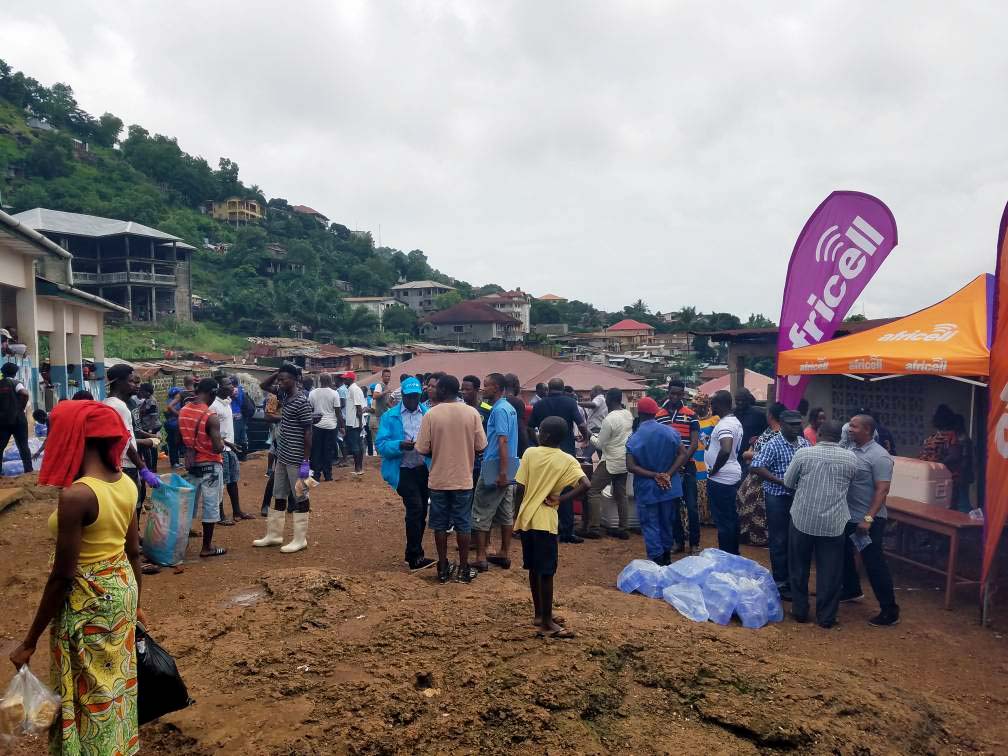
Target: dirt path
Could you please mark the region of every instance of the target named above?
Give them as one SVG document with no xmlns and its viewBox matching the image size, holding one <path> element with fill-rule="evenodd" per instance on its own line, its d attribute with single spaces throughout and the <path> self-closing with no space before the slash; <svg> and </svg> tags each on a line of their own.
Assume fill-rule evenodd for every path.
<svg viewBox="0 0 1008 756">
<path fill-rule="evenodd" d="M 439 585 L 432 571 L 410 576 L 400 560 L 403 540 L 400 502 L 370 465 L 363 480 L 342 479 L 314 490 L 309 550 L 289 556 L 249 545 L 262 531 L 261 519 L 218 530 L 218 542 L 232 550 L 225 558 L 192 562 L 178 576 L 169 570 L 144 580 L 143 603 L 152 618 L 154 636 L 175 655 L 197 705 L 142 729 L 144 754 L 396 754 L 467 752 L 510 753 L 751 753 L 777 751 L 808 753 L 1008 753 L 1008 650 L 1001 634 L 977 626 L 972 598 L 965 589 L 955 612 L 944 612 L 934 579 L 897 567 L 895 577 L 904 622 L 893 629 L 871 629 L 872 602 L 842 607 L 839 627 L 830 631 L 786 621 L 757 631 L 688 622 L 663 602 L 622 594 L 613 587 L 620 568 L 643 551 L 640 538 L 562 546 L 557 591 L 561 613 L 579 636 L 571 641 L 544 641 L 533 635 L 524 571 L 494 569 L 469 585 Z M 0 514 L 0 579 L 5 607 L 0 625 L 5 650 L 20 640 L 42 588 L 50 546 L 43 526 L 52 498 L 23 504 Z M 263 461 L 253 459 L 242 466 L 244 507 L 257 512 L 263 484 Z M 41 648 L 32 665 L 37 672 L 46 670 L 49 655 Z M 16 754 L 38 753 L 42 744 L 22 743 Z M 766 562 L 766 550 L 751 549 L 746 554 Z M 704 545 L 713 545 L 713 530 L 704 530 Z M 0 674 L 3 685 L 13 671 L 8 664 Z"/>
</svg>

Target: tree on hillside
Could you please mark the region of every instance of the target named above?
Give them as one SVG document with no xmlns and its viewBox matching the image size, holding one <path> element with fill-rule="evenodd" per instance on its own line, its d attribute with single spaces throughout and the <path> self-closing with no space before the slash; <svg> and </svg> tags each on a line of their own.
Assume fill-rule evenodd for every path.
<svg viewBox="0 0 1008 756">
<path fill-rule="evenodd" d="M 855 313 L 857 314 L 850 315 L 843 320 L 844 323 L 850 323 L 865 322 L 867 319 L 865 315 L 861 313 Z"/>
<path fill-rule="evenodd" d="M 771 328 L 776 327 L 776 324 L 771 320 L 762 314 L 752 313 L 742 327 L 747 328 Z"/>
<path fill-rule="evenodd" d="M 387 308 L 382 315 L 382 326 L 386 332 L 406 334 L 412 335 L 415 333 L 418 319 L 416 313 L 408 307 L 401 305 L 395 305 Z"/>
<path fill-rule="evenodd" d="M 111 113 L 106 112 L 99 118 L 95 127 L 92 133 L 92 140 L 99 146 L 112 148 L 116 142 L 123 129 L 123 121 Z"/>
<path fill-rule="evenodd" d="M 29 176 L 37 178 L 50 179 L 69 175 L 72 171 L 73 150 L 72 143 L 68 137 L 60 133 L 48 132 L 43 132 L 37 141 L 32 144 L 25 156 L 25 169 Z"/>
<path fill-rule="evenodd" d="M 623 314 L 628 317 L 640 320 L 644 320 L 651 315 L 650 307 L 642 300 L 638 298 L 634 303 L 623 308 Z"/>
<path fill-rule="evenodd" d="M 439 295 L 434 298 L 434 304 L 437 310 L 444 310 L 454 306 L 462 301 L 462 295 L 457 291 L 449 291 Z"/>
<path fill-rule="evenodd" d="M 358 306 L 349 311 L 349 312 L 340 324 L 340 330 L 347 335 L 352 336 L 365 334 L 373 332 L 378 329 L 378 317 L 372 312 L 363 306 Z"/>
<path fill-rule="evenodd" d="M 672 325 L 674 331 L 683 331 L 687 332 L 701 329 L 706 325 L 707 321 L 706 317 L 699 313 L 696 307 L 690 306 L 683 306 L 672 314 Z"/>
<path fill-rule="evenodd" d="M 506 291 L 503 287 L 497 284 L 491 283 L 480 287 L 475 290 L 476 296 L 481 297 L 487 296 L 491 294 L 498 294 Z"/>
<path fill-rule="evenodd" d="M 556 304 L 547 301 L 535 300 L 531 304 L 530 322 L 534 325 L 539 324 L 558 324 L 563 322 L 559 308 Z"/>
</svg>

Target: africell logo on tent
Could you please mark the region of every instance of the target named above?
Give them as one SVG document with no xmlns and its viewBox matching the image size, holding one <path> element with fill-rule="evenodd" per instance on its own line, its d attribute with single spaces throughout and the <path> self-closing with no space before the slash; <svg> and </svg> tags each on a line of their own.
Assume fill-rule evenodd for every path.
<svg viewBox="0 0 1008 756">
<path fill-rule="evenodd" d="M 859 192 L 838 191 L 831 194 L 817 209 L 806 223 L 794 247 L 785 284 L 781 313 L 778 352 L 819 343 L 830 339 L 865 286 L 897 243 L 896 222 L 886 205 L 876 198 Z M 791 408 L 797 405 L 808 377 L 790 376 L 780 386 L 777 398 Z"/>
<path fill-rule="evenodd" d="M 878 338 L 878 342 L 945 342 L 950 340 L 958 334 L 959 330 L 958 325 L 954 323 L 938 323 L 933 326 L 931 331 L 924 331 L 918 330 L 910 331 L 902 330 L 898 332 L 884 334 Z"/>
</svg>

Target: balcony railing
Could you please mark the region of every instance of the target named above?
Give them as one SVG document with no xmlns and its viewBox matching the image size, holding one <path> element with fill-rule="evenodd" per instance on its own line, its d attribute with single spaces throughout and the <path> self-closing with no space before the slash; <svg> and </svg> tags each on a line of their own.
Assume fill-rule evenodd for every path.
<svg viewBox="0 0 1008 756">
<path fill-rule="evenodd" d="M 89 285 L 109 285 L 131 283 L 141 283 L 173 286 L 177 285 L 177 276 L 173 274 L 152 273 L 144 271 L 133 271 L 128 273 L 123 271 L 99 274 L 87 272 L 76 272 L 73 274 L 75 283 Z"/>
</svg>

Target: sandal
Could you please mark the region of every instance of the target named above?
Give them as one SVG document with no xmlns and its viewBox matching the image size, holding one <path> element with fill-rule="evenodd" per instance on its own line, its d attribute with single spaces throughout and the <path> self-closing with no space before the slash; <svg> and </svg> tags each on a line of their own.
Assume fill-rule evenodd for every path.
<svg viewBox="0 0 1008 756">
<path fill-rule="evenodd" d="M 236 524 L 234 519 L 229 518 L 225 518 L 218 521 L 216 524 L 220 526 L 233 526 Z"/>
<path fill-rule="evenodd" d="M 510 569 L 511 565 L 511 561 L 510 558 L 494 555 L 490 555 L 487 559 L 489 563 L 496 565 L 504 569 Z"/>
<path fill-rule="evenodd" d="M 236 515 L 234 519 L 239 520 L 252 520 L 257 519 L 255 515 L 250 513 L 243 512 Z"/>
<path fill-rule="evenodd" d="M 208 554 L 199 553 L 200 558 L 208 558 L 220 556 L 227 554 L 227 549 L 222 547 L 216 547 Z"/>
<path fill-rule="evenodd" d="M 147 563 L 142 566 L 141 570 L 142 574 L 147 575 L 152 575 L 160 573 L 161 569 L 159 565 L 152 563 Z"/>
<path fill-rule="evenodd" d="M 576 634 L 572 631 L 566 628 L 562 628 L 555 631 L 538 630 L 537 637 L 555 639 L 572 639 L 576 637 Z"/>
</svg>

